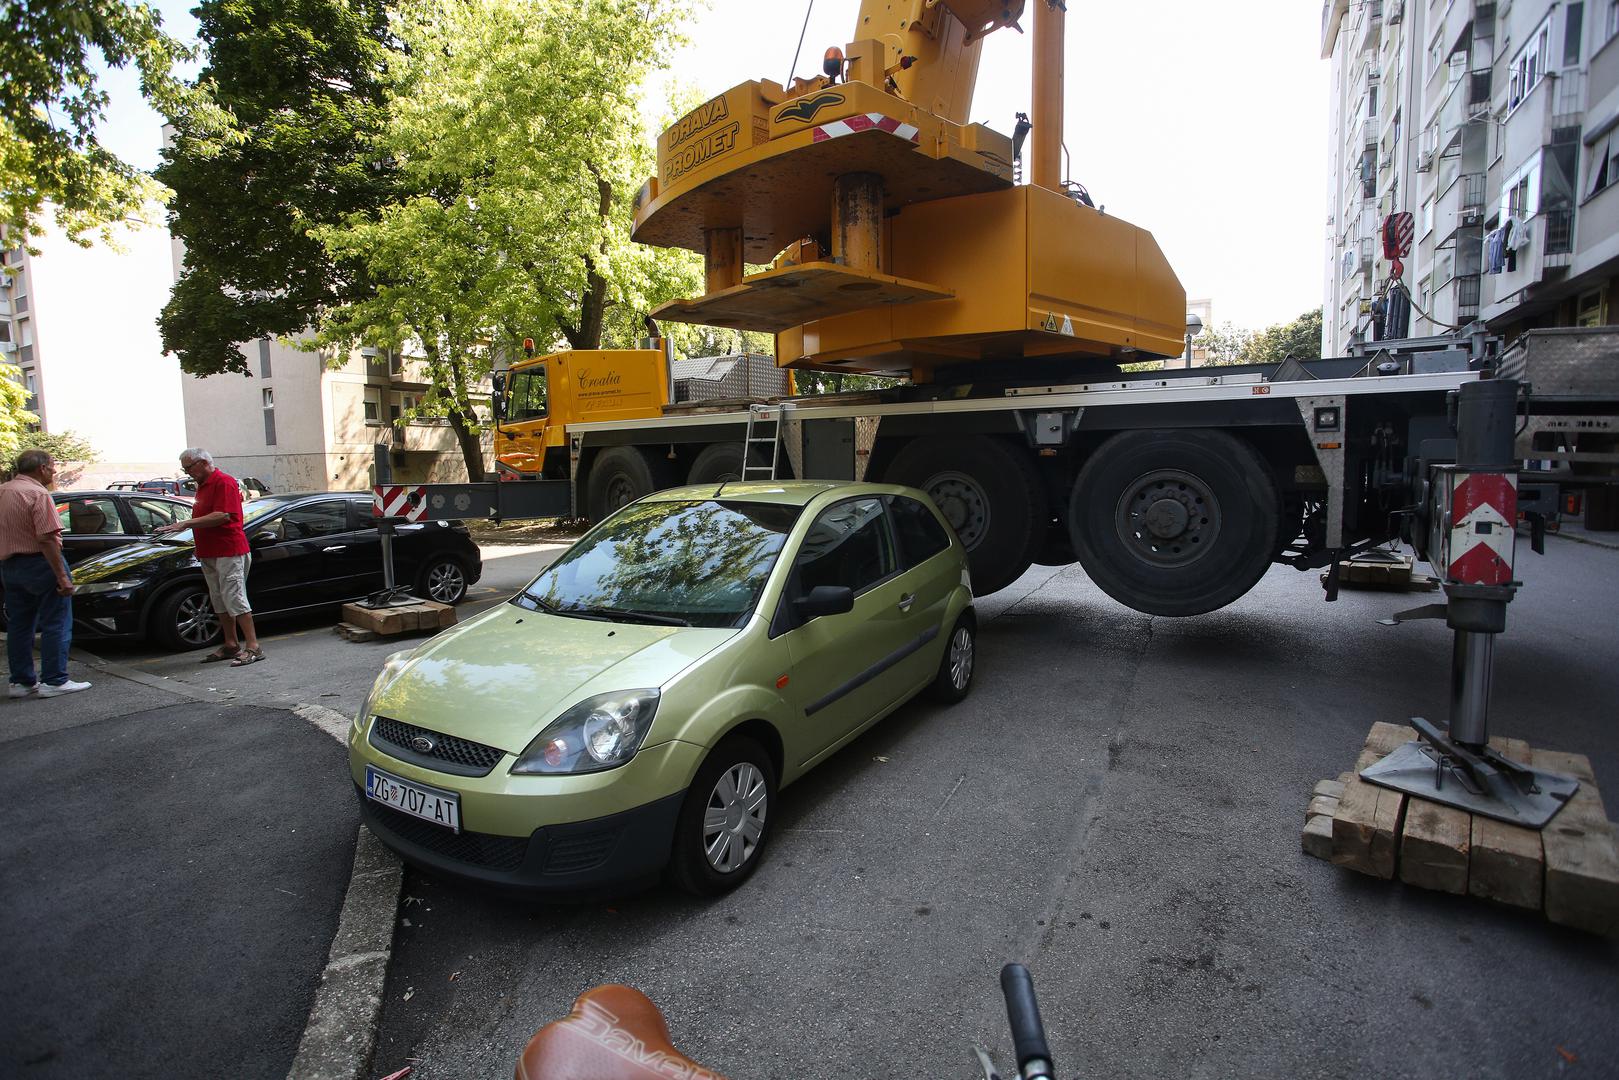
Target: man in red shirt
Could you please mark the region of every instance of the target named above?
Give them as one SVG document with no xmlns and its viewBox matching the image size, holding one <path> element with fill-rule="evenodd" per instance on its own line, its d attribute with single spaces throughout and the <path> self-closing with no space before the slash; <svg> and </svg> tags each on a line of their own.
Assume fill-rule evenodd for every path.
<svg viewBox="0 0 1619 1080">
<path fill-rule="evenodd" d="M 233 666 L 245 666 L 265 658 L 258 640 L 246 592 L 247 576 L 251 561 L 250 548 L 242 526 L 242 498 L 237 480 L 214 466 L 211 454 L 202 448 L 188 448 L 180 454 L 180 467 L 198 484 L 191 517 L 153 530 L 161 535 L 191 528 L 195 539 L 195 552 L 209 590 L 211 604 L 219 620 L 224 640 L 223 645 L 203 658 L 204 663 L 229 660 Z"/>
</svg>

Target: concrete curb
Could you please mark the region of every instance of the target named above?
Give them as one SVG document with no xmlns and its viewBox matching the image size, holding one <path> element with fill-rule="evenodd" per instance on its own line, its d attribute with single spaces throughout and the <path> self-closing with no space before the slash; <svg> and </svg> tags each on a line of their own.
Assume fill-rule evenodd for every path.
<svg viewBox="0 0 1619 1080">
<path fill-rule="evenodd" d="M 374 1051 L 403 878 L 403 864 L 362 825 L 358 832 L 353 869 L 327 963 L 289 1074 L 289 1080 L 363 1080 Z M 349 720 L 325 706 L 299 704 L 292 711 L 343 743 Z"/>
</svg>

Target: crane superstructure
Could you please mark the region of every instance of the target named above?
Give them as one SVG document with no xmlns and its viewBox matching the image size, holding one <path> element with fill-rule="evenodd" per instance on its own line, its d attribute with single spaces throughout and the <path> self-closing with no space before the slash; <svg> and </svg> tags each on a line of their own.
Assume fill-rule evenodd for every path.
<svg viewBox="0 0 1619 1080">
<path fill-rule="evenodd" d="M 1178 355 L 1185 326 L 1185 292 L 1149 232 L 1099 210 L 1061 178 L 1064 9 L 1060 0 L 1033 0 L 1031 184 L 1014 184 L 1014 140 L 969 120 L 983 37 L 1022 18 L 1025 0 L 862 0 L 853 42 L 828 50 L 821 75 L 784 86 L 757 80 L 734 86 L 678 119 L 658 140 L 657 171 L 636 196 L 633 240 L 699 252 L 705 259 L 705 293 L 662 306 L 655 318 L 776 333 L 778 363 L 789 367 L 848 372 L 897 372 L 925 384 L 943 367 L 1042 358 L 1078 358 L 1115 362 Z"/>
</svg>

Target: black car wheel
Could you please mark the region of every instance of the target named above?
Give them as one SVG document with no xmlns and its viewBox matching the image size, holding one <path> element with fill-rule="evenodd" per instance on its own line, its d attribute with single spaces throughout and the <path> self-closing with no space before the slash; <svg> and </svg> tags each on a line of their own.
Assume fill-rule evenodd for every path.
<svg viewBox="0 0 1619 1080">
<path fill-rule="evenodd" d="M 441 603 L 455 605 L 465 598 L 468 588 L 467 573 L 460 560 L 449 557 L 440 556 L 430 559 L 417 574 L 416 591 L 419 596 Z"/>
<path fill-rule="evenodd" d="M 150 634 L 168 648 L 181 651 L 203 648 L 221 640 L 219 621 L 211 606 L 206 588 L 199 584 L 187 584 L 163 596 L 155 607 L 149 627 Z"/>
<path fill-rule="evenodd" d="M 934 700 L 947 704 L 953 704 L 964 699 L 971 689 L 976 653 L 976 628 L 974 616 L 968 610 L 958 618 L 950 634 L 935 680 L 928 690 Z"/>
<path fill-rule="evenodd" d="M 702 765 L 690 787 L 677 822 L 670 869 L 672 880 L 685 891 L 702 896 L 718 895 L 738 887 L 755 871 L 769 836 L 777 782 L 771 756 L 754 740 L 738 735 L 721 742 Z"/>
</svg>

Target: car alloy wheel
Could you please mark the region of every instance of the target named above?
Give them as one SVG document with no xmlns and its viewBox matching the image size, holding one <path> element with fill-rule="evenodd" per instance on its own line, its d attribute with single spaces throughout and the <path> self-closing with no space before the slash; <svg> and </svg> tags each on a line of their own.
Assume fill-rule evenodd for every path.
<svg viewBox="0 0 1619 1080">
<path fill-rule="evenodd" d="M 703 848 L 709 864 L 718 873 L 733 873 L 754 857 L 764 833 L 769 797 L 768 785 L 761 771 L 751 763 L 741 762 L 722 773 L 710 794 L 703 822 Z"/>
<path fill-rule="evenodd" d="M 201 648 L 211 643 L 219 633 L 218 617 L 213 610 L 206 592 L 188 593 L 174 608 L 172 619 L 174 637 L 187 648 Z"/>
<path fill-rule="evenodd" d="M 951 637 L 947 662 L 948 678 L 953 689 L 959 693 L 965 693 L 971 681 L 974 661 L 974 644 L 971 630 L 966 625 L 958 625 Z"/>
<path fill-rule="evenodd" d="M 465 574 L 459 565 L 451 560 L 432 565 L 426 576 L 425 589 L 430 599 L 441 603 L 454 604 L 464 596 L 467 588 Z"/>
</svg>

